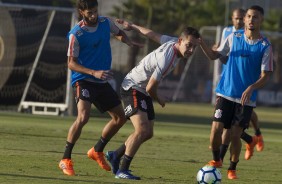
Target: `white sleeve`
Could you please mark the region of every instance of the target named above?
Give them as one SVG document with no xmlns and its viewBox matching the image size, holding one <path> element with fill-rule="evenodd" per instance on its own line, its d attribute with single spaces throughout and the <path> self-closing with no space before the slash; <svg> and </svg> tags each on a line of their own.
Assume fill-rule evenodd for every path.
<svg viewBox="0 0 282 184">
<path fill-rule="evenodd" d="M 233 33 L 229 35 L 220 45 L 217 49 L 218 52 L 223 56 L 228 56 L 231 50 L 231 46 L 233 42 L 233 36 L 234 34 Z"/>
<path fill-rule="evenodd" d="M 169 36 L 167 35 L 161 35 L 160 42 L 161 45 L 169 41 L 177 41 L 178 39 L 179 38 Z"/>
<path fill-rule="evenodd" d="M 108 18 L 107 18 L 109 22 L 110 26 L 110 31 L 112 34 L 117 35 L 118 34 L 120 30 L 118 26 L 116 25 L 112 19 Z"/>
<path fill-rule="evenodd" d="M 272 46 L 270 45 L 265 51 L 262 59 L 261 70 L 264 71 L 273 71 L 273 55 Z"/>
<path fill-rule="evenodd" d="M 222 32 L 220 43 L 221 44 L 224 42 L 225 38 L 224 36 L 227 28 L 225 27 Z"/>
<path fill-rule="evenodd" d="M 164 57 L 161 58 L 163 59 L 158 60 L 156 67 L 152 75 L 152 77 L 158 81 L 161 81 L 163 77 L 164 70 L 167 68 L 166 64 L 165 60 L 166 61 Z"/>
<path fill-rule="evenodd" d="M 80 56 L 79 55 L 80 48 L 79 43 L 75 36 L 72 34 L 70 34 L 69 37 L 69 42 L 67 56 L 76 57 Z"/>
</svg>

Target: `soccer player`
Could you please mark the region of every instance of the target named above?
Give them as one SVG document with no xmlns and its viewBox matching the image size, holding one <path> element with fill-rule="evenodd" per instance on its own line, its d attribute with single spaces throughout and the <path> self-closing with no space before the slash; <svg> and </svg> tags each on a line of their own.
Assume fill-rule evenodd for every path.
<svg viewBox="0 0 282 184">
<path fill-rule="evenodd" d="M 260 27 L 263 21 L 264 11 L 262 7 L 254 5 L 247 9 L 244 19 L 245 26 L 245 30 L 231 33 L 220 47 L 215 51 L 208 47 L 203 40 L 200 39 L 200 45 L 207 56 L 212 60 L 214 60 L 222 56 L 228 56 L 227 62 L 216 90 L 217 96 L 213 121 L 211 130 L 210 139 L 212 147 L 213 159 L 208 164 L 217 167 L 222 167 L 222 162 L 220 159 L 220 146 L 222 142 L 221 137 L 223 128 L 231 128 L 231 145 L 230 150 L 231 154 L 230 161 L 230 165 L 228 169 L 228 179 L 237 179 L 236 170 L 242 146 L 240 138 L 244 129 L 248 128 L 253 109 L 256 105 L 257 90 L 266 84 L 273 70 L 273 59 L 272 46 L 268 40 L 260 34 Z"/>
<path fill-rule="evenodd" d="M 106 80 L 111 79 L 113 74 L 110 70 L 112 58 L 111 56 L 110 39 L 111 32 L 121 41 L 130 46 L 134 46 L 136 44 L 129 40 L 125 33 L 116 26 L 109 18 L 98 16 L 98 4 L 97 0 L 78 0 L 77 4 L 77 8 L 82 20 L 70 30 L 68 35 L 69 41 L 68 54 L 68 68 L 73 71 L 71 77 L 77 106 L 78 115 L 76 119 L 70 128 L 68 133 L 65 150 L 62 160 L 59 163 L 59 168 L 67 175 L 75 175 L 71 158 L 71 153 L 76 142 L 80 136 L 82 129 L 89 119 L 92 102 L 101 113 L 102 113 L 107 111 L 111 118 L 111 120 L 106 124 L 98 141 L 87 153 L 88 157 L 94 160 L 105 170 L 110 171 L 111 169 L 104 157 L 103 149 L 108 142 L 118 131 L 124 124 L 126 120 L 121 102 L 117 94 Z"/>
<path fill-rule="evenodd" d="M 247 143 L 246 145 L 245 160 L 249 160 L 253 154 L 254 150 L 254 146 L 256 146 L 257 150 L 258 151 L 262 151 L 264 147 L 264 144 L 262 135 L 260 129 L 258 125 L 258 119 L 257 115 L 254 110 L 252 113 L 251 120 L 251 124 L 252 124 L 255 131 L 255 136 L 253 137 L 248 134 L 244 132 L 242 133 L 241 138 Z M 224 40 L 232 33 L 239 30 L 243 31 L 244 29 L 244 23 L 243 19 L 245 15 L 245 10 L 238 8 L 240 9 L 234 9 L 232 13 L 232 22 L 233 26 L 229 26 L 224 28 L 222 34 L 221 40 L 220 43 L 224 43 Z M 224 127 L 222 137 L 222 143 L 220 147 L 220 157 L 223 162 L 226 152 L 227 152 L 231 137 L 231 130 L 229 129 L 225 129 Z M 220 64 L 221 70 L 218 70 L 221 72 L 220 75 L 221 76 L 223 70 L 226 62 L 228 58 L 227 56 L 224 56 L 218 59 L 222 62 Z"/>
<path fill-rule="evenodd" d="M 135 180 L 140 180 L 140 177 L 132 175 L 129 168 L 134 156 L 138 150 L 141 144 L 153 137 L 153 131 L 155 114 L 152 101 L 155 100 L 164 108 L 167 101 L 165 97 L 158 94 L 158 87 L 161 80 L 171 72 L 181 60 L 187 60 L 193 53 L 198 43 L 198 39 L 200 36 L 197 30 L 191 27 L 186 27 L 178 38 L 165 35 L 162 35 L 151 30 L 123 20 L 116 20 L 127 30 L 134 30 L 160 44 L 162 45 L 147 55 L 127 74 L 122 83 L 121 88 L 121 94 L 126 117 L 130 119 L 135 129 L 133 133 L 127 138 L 126 142 L 119 147 L 116 151 L 110 151 L 106 153 L 107 158 L 111 164 L 113 173 L 114 173 L 116 178 L 130 179 Z M 123 159 L 120 166 L 120 160 L 123 155 Z"/>
</svg>

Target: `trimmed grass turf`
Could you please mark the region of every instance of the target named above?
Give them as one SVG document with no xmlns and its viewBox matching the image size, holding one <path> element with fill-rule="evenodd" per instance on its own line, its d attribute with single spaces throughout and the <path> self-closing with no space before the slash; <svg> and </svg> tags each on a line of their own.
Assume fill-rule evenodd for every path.
<svg viewBox="0 0 282 184">
<path fill-rule="evenodd" d="M 66 176 L 62 174 L 58 167 L 58 163 L 63 154 L 67 132 L 75 117 L 64 117 L 42 116 L 14 113 L 0 112 L 0 183 L 18 183 L 27 184 L 56 183 L 60 184 L 67 183 L 133 183 L 132 181 L 115 179 L 111 173 L 100 169 L 95 162 L 87 158 L 86 153 L 90 147 L 94 145 L 101 134 L 101 131 L 108 119 L 105 115 L 98 115 L 94 109 L 92 115 L 99 118 L 92 117 L 89 122 L 84 128 L 81 136 L 74 148 L 72 157 L 74 161 L 74 166 L 77 176 L 73 177 Z M 142 180 L 133 182 L 144 184 L 163 183 L 196 183 L 196 174 L 199 168 L 203 166 L 212 158 L 212 154 L 208 148 L 209 144 L 209 137 L 211 118 L 213 111 L 213 106 L 205 104 L 169 104 L 164 108 L 160 108 L 158 104 L 155 104 L 156 111 L 155 134 L 153 138 L 142 145 L 139 151 L 133 160 L 131 166 L 134 174 L 141 176 Z M 245 184 L 254 183 L 259 184 L 265 183 L 269 184 L 282 183 L 281 166 L 282 160 L 281 156 L 282 150 L 282 112 L 282 108 L 264 108 L 258 107 L 256 111 L 259 117 L 265 141 L 265 150 L 262 152 L 256 152 L 252 159 L 248 161 L 244 160 L 245 147 L 243 146 L 238 169 L 239 180 L 235 181 L 226 180 L 226 170 L 228 167 L 228 159 L 225 160 L 223 168 L 221 170 L 223 177 L 223 183 L 236 183 Z M 106 147 L 105 151 L 114 149 L 121 145 L 126 138 L 134 130 L 129 120 L 125 125 Z M 252 127 L 247 131 L 253 135 Z M 229 152 L 226 157 L 228 158 Z"/>
</svg>

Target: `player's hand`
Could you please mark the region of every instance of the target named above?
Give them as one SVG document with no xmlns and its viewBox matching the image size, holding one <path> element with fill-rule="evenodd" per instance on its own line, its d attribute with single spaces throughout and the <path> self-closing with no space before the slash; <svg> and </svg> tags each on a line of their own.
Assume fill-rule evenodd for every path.
<svg viewBox="0 0 282 184">
<path fill-rule="evenodd" d="M 162 107 L 165 107 L 165 101 L 163 99 L 159 99 L 158 102 Z"/>
<path fill-rule="evenodd" d="M 145 45 L 134 41 L 130 41 L 130 42 L 126 44 L 131 47 L 136 47 L 143 48 L 144 46 Z"/>
<path fill-rule="evenodd" d="M 129 31 L 133 30 L 132 23 L 129 22 L 122 19 L 116 19 L 116 22 L 121 25 L 122 25 L 124 30 Z"/>
<path fill-rule="evenodd" d="M 201 37 L 197 39 L 197 45 L 201 45 L 203 41 L 202 37 L 200 36 Z"/>
<path fill-rule="evenodd" d="M 158 99 L 158 103 L 163 107 L 165 107 L 166 102 L 170 102 L 171 100 L 171 98 L 167 97 L 160 97 L 159 95 Z"/>
<path fill-rule="evenodd" d="M 216 45 L 215 43 L 212 47 L 212 50 L 215 51 L 217 51 L 217 49 L 219 46 L 218 42 Z"/>
<path fill-rule="evenodd" d="M 253 90 L 251 86 L 249 86 L 243 93 L 241 99 L 241 105 L 244 106 L 245 104 L 250 102 L 250 100 Z"/>
<path fill-rule="evenodd" d="M 92 75 L 97 78 L 103 80 L 109 80 L 113 78 L 113 72 L 109 70 L 96 70 L 94 71 L 93 69 Z"/>
</svg>

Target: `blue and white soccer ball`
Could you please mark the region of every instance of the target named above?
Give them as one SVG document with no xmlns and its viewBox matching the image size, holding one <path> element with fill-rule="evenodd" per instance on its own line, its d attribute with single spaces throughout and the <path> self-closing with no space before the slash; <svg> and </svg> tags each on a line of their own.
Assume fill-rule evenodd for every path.
<svg viewBox="0 0 282 184">
<path fill-rule="evenodd" d="M 199 170 L 197 174 L 197 180 L 198 184 L 220 184 L 221 182 L 222 176 L 219 170 L 213 166 L 206 165 Z"/>
</svg>

